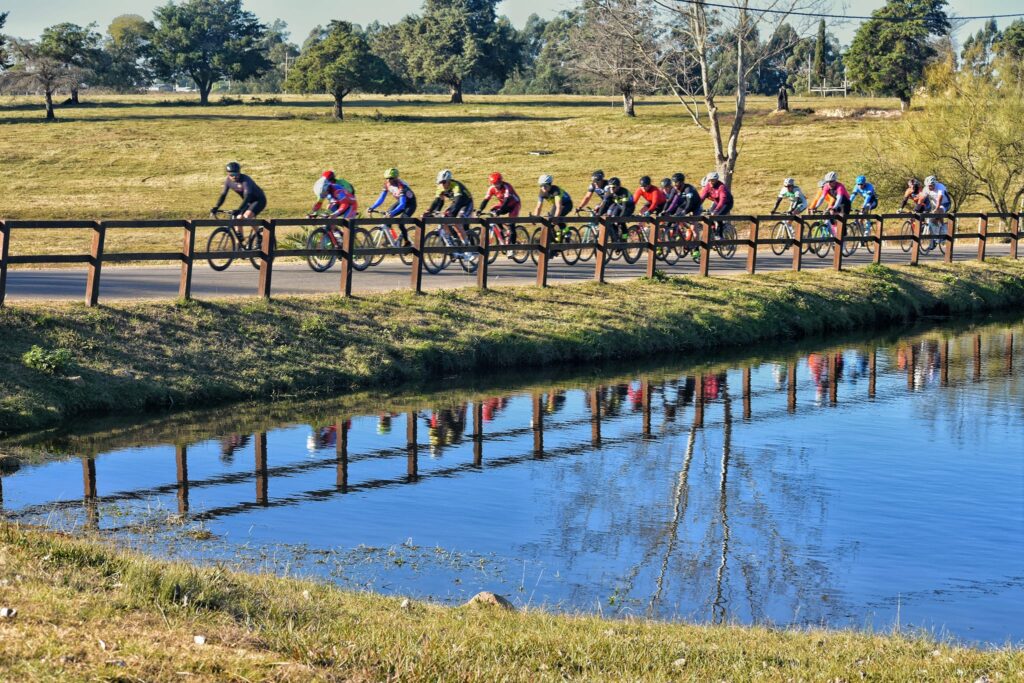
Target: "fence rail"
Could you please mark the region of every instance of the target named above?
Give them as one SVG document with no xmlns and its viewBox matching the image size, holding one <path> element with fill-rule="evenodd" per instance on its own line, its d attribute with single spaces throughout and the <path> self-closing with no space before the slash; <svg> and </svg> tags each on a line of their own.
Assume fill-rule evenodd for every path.
<svg viewBox="0 0 1024 683">
<path fill-rule="evenodd" d="M 822 220 L 822 216 L 732 215 L 720 219 L 736 226 L 749 225 L 746 236 L 733 239 L 712 239 L 713 217 L 567 217 L 551 219 L 537 217 L 415 218 L 228 220 L 214 220 L 0 221 L 0 306 L 4 303 L 9 265 L 83 264 L 87 266 L 85 305 L 94 306 L 99 302 L 103 263 L 180 261 L 179 297 L 190 299 L 195 262 L 213 258 L 259 260 L 257 296 L 271 297 L 274 262 L 277 258 L 336 255 L 341 267 L 339 290 L 343 296 L 351 296 L 355 259 L 370 256 L 411 256 L 410 287 L 418 293 L 422 292 L 425 254 L 478 253 L 476 276 L 479 288 L 488 288 L 489 254 L 529 250 L 536 252 L 536 284 L 547 287 L 551 257 L 579 245 L 554 241 L 554 228 L 559 225 L 598 225 L 597 241 L 583 244 L 588 249 L 594 248 L 593 280 L 604 283 L 610 255 L 627 246 L 644 251 L 647 277 L 654 277 L 660 250 L 684 247 L 698 251 L 698 275 L 710 276 L 713 250 L 724 247 L 746 248 L 746 272 L 757 272 L 758 248 L 782 245 L 792 250 L 792 270 L 802 270 L 804 246 L 832 242 L 832 269 L 842 270 L 845 243 L 873 244 L 873 263 L 882 263 L 885 243 L 909 243 L 907 262 L 916 266 L 922 253 L 921 245 L 935 240 L 945 242 L 945 262 L 952 262 L 957 241 L 977 240 L 977 260 L 985 261 L 989 240 L 1006 238 L 1010 243 L 1009 258 L 1018 259 L 1021 214 L 1007 213 L 893 214 L 852 215 L 834 219 L 842 225 L 842 236 L 810 237 L 808 227 Z M 26 230 L 82 230 L 92 230 L 90 250 L 88 254 L 10 255 L 12 232 Z M 104 246 L 108 230 L 171 229 L 182 230 L 181 251 L 107 253 Z M 263 236 L 259 250 L 196 251 L 196 228 L 215 228 L 227 225 L 237 229 L 260 228 Z M 277 229 L 291 227 L 335 227 L 341 237 L 339 247 L 330 249 L 277 249 Z M 357 228 L 402 226 L 408 233 L 408 246 L 355 248 L 352 235 Z M 440 226 L 479 227 L 479 244 L 471 246 L 424 246 L 427 232 Z M 514 225 L 539 227 L 538 239 L 527 244 L 497 244 L 491 241 L 490 226 Z M 643 242 L 610 242 L 611 226 L 630 223 L 646 225 Z M 663 239 L 671 226 L 701 226 L 699 239 Z M 761 230 L 786 220 L 794 227 L 792 238 L 772 238 Z M 847 234 L 847 225 L 856 220 L 869 220 L 874 225 L 870 235 Z M 923 225 L 936 219 L 953 228 L 944 234 L 924 233 Z M 977 231 L 960 230 L 964 221 L 977 221 Z M 1005 229 L 989 231 L 994 221 Z M 885 230 L 897 222 L 899 231 Z"/>
</svg>

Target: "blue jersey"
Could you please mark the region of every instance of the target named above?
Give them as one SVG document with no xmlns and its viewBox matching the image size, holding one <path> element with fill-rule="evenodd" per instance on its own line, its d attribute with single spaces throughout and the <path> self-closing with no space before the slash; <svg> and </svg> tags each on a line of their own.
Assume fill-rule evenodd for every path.
<svg viewBox="0 0 1024 683">
<path fill-rule="evenodd" d="M 863 196 L 865 206 L 870 205 L 877 205 L 877 196 L 874 186 L 870 183 L 866 183 L 863 185 L 856 185 L 851 194 L 851 204 L 859 196 Z"/>
</svg>

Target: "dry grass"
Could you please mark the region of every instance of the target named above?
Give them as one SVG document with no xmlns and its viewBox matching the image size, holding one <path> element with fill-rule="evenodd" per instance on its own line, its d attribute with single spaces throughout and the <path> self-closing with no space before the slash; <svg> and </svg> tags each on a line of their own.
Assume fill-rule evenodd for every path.
<svg viewBox="0 0 1024 683">
<path fill-rule="evenodd" d="M 0 605 L 19 610 L 15 619 L 0 619 L 0 670 L 7 681 L 77 680 L 400 681 L 694 680 L 837 681 L 1020 681 L 1024 654 L 1016 649 L 982 651 L 905 635 L 685 625 L 552 615 L 539 612 L 509 613 L 493 608 L 447 608 L 415 602 L 403 607 L 401 599 L 346 592 L 319 584 L 160 561 L 117 550 L 97 540 L 75 540 L 7 525 L 0 526 Z"/>
<path fill-rule="evenodd" d="M 38 110 L 24 108 L 35 100 L 0 98 L 0 148 L 5 217 L 22 219 L 203 218 L 217 196 L 225 160 L 238 159 L 269 194 L 268 217 L 302 216 L 312 205 L 311 187 L 319 172 L 330 166 L 357 186 L 364 210 L 378 193 L 384 168 L 396 165 L 418 193 L 422 208 L 433 197 L 433 179 L 440 167 L 451 167 L 480 200 L 488 172 L 499 169 L 517 186 L 531 210 L 536 177 L 550 172 L 578 201 L 594 168 L 620 176 L 631 189 L 642 174 L 659 178 L 680 170 L 696 180 L 713 168 L 710 138 L 685 117 L 683 108 L 667 98 L 652 98 L 640 105 L 635 120 L 623 117 L 613 97 L 470 97 L 467 105 L 451 105 L 436 97 L 394 98 L 352 97 L 344 123 L 330 120 L 327 99 L 286 96 L 272 105 L 247 97 L 244 104 L 197 107 L 192 98 L 159 94 L 134 97 L 88 97 L 85 107 L 59 110 L 57 123 L 44 123 Z M 754 97 L 744 133 L 736 182 L 738 212 L 764 212 L 770 209 L 782 178 L 793 175 L 810 191 L 824 171 L 836 168 L 847 178 L 858 172 L 861 152 L 872 131 L 886 124 L 885 120 L 812 116 L 771 117 L 774 99 Z M 12 238 L 12 254 L 87 251 L 89 235 L 83 232 L 60 234 L 20 231 Z M 179 230 L 136 231 L 118 230 L 107 234 L 109 251 L 154 251 L 180 248 Z M 896 100 L 848 99 L 793 99 L 793 108 L 898 109 Z M 551 156 L 531 156 L 530 150 L 552 150 Z"/>
</svg>

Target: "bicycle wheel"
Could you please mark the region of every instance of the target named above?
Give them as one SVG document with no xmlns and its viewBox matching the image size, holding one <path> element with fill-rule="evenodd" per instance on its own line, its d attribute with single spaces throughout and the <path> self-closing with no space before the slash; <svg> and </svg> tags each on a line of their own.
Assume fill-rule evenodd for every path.
<svg viewBox="0 0 1024 683">
<path fill-rule="evenodd" d="M 562 258 L 567 265 L 573 265 L 580 260 L 582 251 L 579 245 L 582 240 L 579 230 L 572 226 L 568 226 L 562 233 L 562 240 L 564 244 L 572 247 L 564 249 L 561 253 Z"/>
<path fill-rule="evenodd" d="M 488 230 L 490 239 L 490 248 L 486 258 L 489 265 L 495 262 L 499 253 L 495 247 L 508 245 L 508 243 L 505 238 L 506 232 L 499 226 L 489 225 L 485 228 Z M 510 228 L 507 234 L 510 236 L 513 235 Z M 504 253 L 508 256 L 512 255 L 508 252 Z M 494 233 L 498 233 L 499 237 Z"/>
<path fill-rule="evenodd" d="M 596 252 L 597 239 L 598 233 L 594 225 L 588 224 L 582 229 L 580 241 L 581 242 L 580 257 L 580 261 L 586 262 L 595 256 Z"/>
<path fill-rule="evenodd" d="M 230 256 L 211 256 L 215 253 L 222 252 L 235 252 L 237 243 L 235 234 L 233 230 L 226 226 L 222 226 L 214 230 L 208 240 L 207 251 L 212 255 L 208 257 L 208 262 L 211 268 L 216 271 L 222 271 L 228 268 L 234 259 Z"/>
<path fill-rule="evenodd" d="M 850 241 L 846 238 L 842 242 L 843 257 L 850 257 L 856 252 L 860 245 L 859 241 Z M 863 228 L 858 220 L 848 224 L 848 229 L 844 230 L 845 237 L 860 237 L 863 233 Z"/>
<path fill-rule="evenodd" d="M 901 237 L 899 244 L 900 249 L 904 252 L 909 252 L 913 244 L 913 221 L 907 218 L 902 225 L 900 233 Z"/>
<path fill-rule="evenodd" d="M 646 240 L 643 230 L 637 225 L 627 227 L 623 240 L 629 244 L 621 250 L 623 259 L 626 263 L 633 264 L 638 261 L 643 252 Z"/>
<path fill-rule="evenodd" d="M 513 242 L 519 248 L 506 252 L 508 257 L 514 262 L 518 264 L 524 264 L 530 257 L 530 236 L 527 230 L 522 225 L 516 225 L 511 235 Z"/>
<path fill-rule="evenodd" d="M 825 259 L 829 254 L 832 247 L 832 234 L 830 229 L 822 222 L 818 222 L 812 227 L 811 234 L 813 240 L 812 251 L 820 258 Z"/>
<path fill-rule="evenodd" d="M 719 240 L 729 241 L 738 239 L 735 227 L 730 223 L 724 223 Z M 721 257 L 725 259 L 731 259 L 735 254 L 737 248 L 735 244 L 721 245 L 714 246 L 716 250 Z"/>
<path fill-rule="evenodd" d="M 428 253 L 423 253 L 423 264 L 428 273 L 433 274 L 438 274 L 447 267 L 450 259 L 450 255 L 446 253 Z M 436 247 L 442 247 L 447 246 L 438 230 L 434 230 L 427 234 L 424 239 L 424 249 Z"/>
<path fill-rule="evenodd" d="M 318 227 L 310 233 L 305 244 L 308 250 L 320 250 L 325 251 L 335 249 L 325 227 Z M 324 253 L 312 254 L 307 256 L 307 261 L 311 269 L 315 272 L 324 272 L 330 269 L 336 261 L 336 253 Z"/>
<path fill-rule="evenodd" d="M 781 221 L 774 226 L 772 233 L 772 240 L 786 240 L 790 239 L 789 231 L 785 222 Z M 771 247 L 772 252 L 776 255 L 781 255 L 789 248 L 789 244 L 772 244 Z"/>
<path fill-rule="evenodd" d="M 369 232 L 362 228 L 356 227 L 349 229 L 353 230 L 352 246 L 353 250 L 352 261 L 352 267 L 358 271 L 364 271 L 373 264 L 373 256 L 367 255 L 356 255 L 360 250 L 371 249 L 375 247 Z"/>
<path fill-rule="evenodd" d="M 533 229 L 530 233 L 529 243 L 533 245 L 540 245 L 540 238 L 541 228 L 538 227 Z M 535 266 L 538 262 L 538 253 L 537 249 L 531 249 L 529 252 L 529 257 Z"/>
<path fill-rule="evenodd" d="M 261 251 L 262 247 L 262 230 L 254 230 L 249 236 L 246 241 L 245 250 L 250 251 Z M 262 257 L 260 256 L 249 257 L 249 260 L 254 269 L 259 270 L 262 262 Z"/>
<path fill-rule="evenodd" d="M 869 238 L 864 244 L 869 254 L 874 254 L 876 244 L 870 239 L 873 238 L 872 231 L 872 222 L 864 220 L 862 227 L 862 233 L 864 237 Z"/>
<path fill-rule="evenodd" d="M 390 242 L 389 235 L 384 232 L 390 228 L 387 226 L 379 225 L 369 230 L 369 243 L 372 248 L 384 248 L 392 246 Z M 374 266 L 378 265 L 385 259 L 383 254 L 368 257 L 369 265 Z"/>
<path fill-rule="evenodd" d="M 668 247 L 661 247 L 657 249 L 658 256 L 667 266 L 676 265 L 682 256 L 679 251 L 677 246 L 673 245 Z M 662 241 L 678 242 L 683 237 L 677 225 L 673 225 L 665 230 Z"/>
</svg>

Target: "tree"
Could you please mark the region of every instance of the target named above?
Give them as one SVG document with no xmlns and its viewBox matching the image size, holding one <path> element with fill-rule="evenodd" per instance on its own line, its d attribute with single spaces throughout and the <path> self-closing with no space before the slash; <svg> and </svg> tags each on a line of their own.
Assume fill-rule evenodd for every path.
<svg viewBox="0 0 1024 683">
<path fill-rule="evenodd" d="M 153 26 L 139 15 L 127 14 L 116 17 L 108 26 L 106 39 L 103 44 L 103 66 L 95 70 L 96 83 L 120 92 L 130 92 L 151 82 L 152 74 L 148 64 L 147 53 Z"/>
<path fill-rule="evenodd" d="M 45 103 L 46 120 L 55 120 L 53 95 L 62 90 L 70 91 L 81 83 L 84 76 L 83 70 L 78 67 L 68 65 L 55 58 L 31 41 L 12 39 L 10 42 L 15 61 L 13 66 L 0 75 L 0 84 L 6 91 L 43 91 Z"/>
<path fill-rule="evenodd" d="M 988 77 L 992 76 L 992 61 L 994 54 L 994 45 L 998 43 L 1001 35 L 995 19 L 990 19 L 978 32 L 965 41 L 961 52 L 962 68 L 971 72 L 975 75 Z"/>
<path fill-rule="evenodd" d="M 282 92 L 285 79 L 292 62 L 299 56 L 300 52 L 299 48 L 289 41 L 290 34 L 287 28 L 287 23 L 281 20 L 275 20 L 268 25 L 265 37 L 261 42 L 260 47 L 271 67 L 260 76 L 253 76 L 244 81 L 233 83 L 232 92 L 262 93 L 277 93 Z"/>
<path fill-rule="evenodd" d="M 380 58 L 373 54 L 365 36 L 349 22 L 333 21 L 329 25 L 326 37 L 307 47 L 296 61 L 289 74 L 286 85 L 292 91 L 304 93 L 329 93 L 334 99 L 334 118 L 343 119 L 343 99 L 353 91 L 392 93 L 399 85 L 395 77 Z"/>
<path fill-rule="evenodd" d="M 796 91 L 806 92 L 809 86 L 815 85 L 814 81 L 813 56 L 819 41 L 808 38 L 804 38 L 797 41 L 786 55 L 784 69 L 788 86 Z M 823 58 L 825 67 L 824 82 L 829 83 L 841 83 L 844 77 L 844 64 L 838 39 L 832 33 L 826 33 L 824 45 Z"/>
<path fill-rule="evenodd" d="M 10 66 L 10 55 L 7 48 L 7 42 L 6 37 L 0 32 L 0 70 Z M 0 15 L 0 30 L 4 27 L 9 13 L 3 11 Z"/>
<path fill-rule="evenodd" d="M 994 46 L 996 67 L 1000 75 L 1000 80 L 1004 85 L 1014 87 L 1018 89 L 1024 88 L 1024 20 L 1016 20 L 1005 29 Z"/>
<path fill-rule="evenodd" d="M 251 13 L 242 9 L 241 0 L 186 0 L 180 4 L 169 3 L 153 11 L 155 28 L 151 40 L 151 54 L 156 73 L 161 77 L 171 79 L 183 76 L 193 80 L 199 92 L 201 104 L 207 104 L 212 86 L 220 79 L 244 80 L 264 73 L 270 66 L 262 47 L 267 28 Z"/>
<path fill-rule="evenodd" d="M 553 94 L 577 92 L 571 71 L 572 56 L 569 38 L 579 25 L 582 15 L 575 11 L 564 11 L 548 21 L 531 14 L 521 35 L 524 46 L 524 61 L 522 69 L 506 82 L 502 92 L 508 94 Z"/>
<path fill-rule="evenodd" d="M 937 54 L 929 38 L 946 34 L 952 28 L 945 12 L 946 0 L 888 0 L 886 5 L 872 13 L 872 18 L 860 26 L 845 57 L 851 77 L 861 89 L 872 93 L 898 97 L 904 110 L 909 107 L 914 90 L 923 82 L 926 64 Z"/>
<path fill-rule="evenodd" d="M 653 83 L 644 55 L 654 50 L 659 30 L 650 5 L 642 0 L 585 0 L 580 8 L 581 16 L 580 22 L 569 35 L 568 47 L 571 58 L 566 64 L 584 84 L 599 92 L 610 91 L 622 98 L 624 115 L 631 117 L 635 116 L 635 96 L 651 90 Z"/>
<path fill-rule="evenodd" d="M 826 74 L 825 52 L 826 50 L 826 27 L 825 20 L 821 19 L 819 23 L 817 37 L 814 50 L 814 58 L 812 70 L 813 78 L 817 82 L 813 84 L 819 86 L 824 86 Z"/>
<path fill-rule="evenodd" d="M 100 47 L 101 35 L 94 30 L 96 25 L 92 23 L 85 27 L 65 22 L 44 29 L 37 47 L 46 55 L 72 69 L 67 73 L 77 73 L 83 81 L 90 76 L 101 62 L 101 54 Z M 79 89 L 81 82 L 70 88 L 71 104 L 79 104 Z"/>
</svg>

